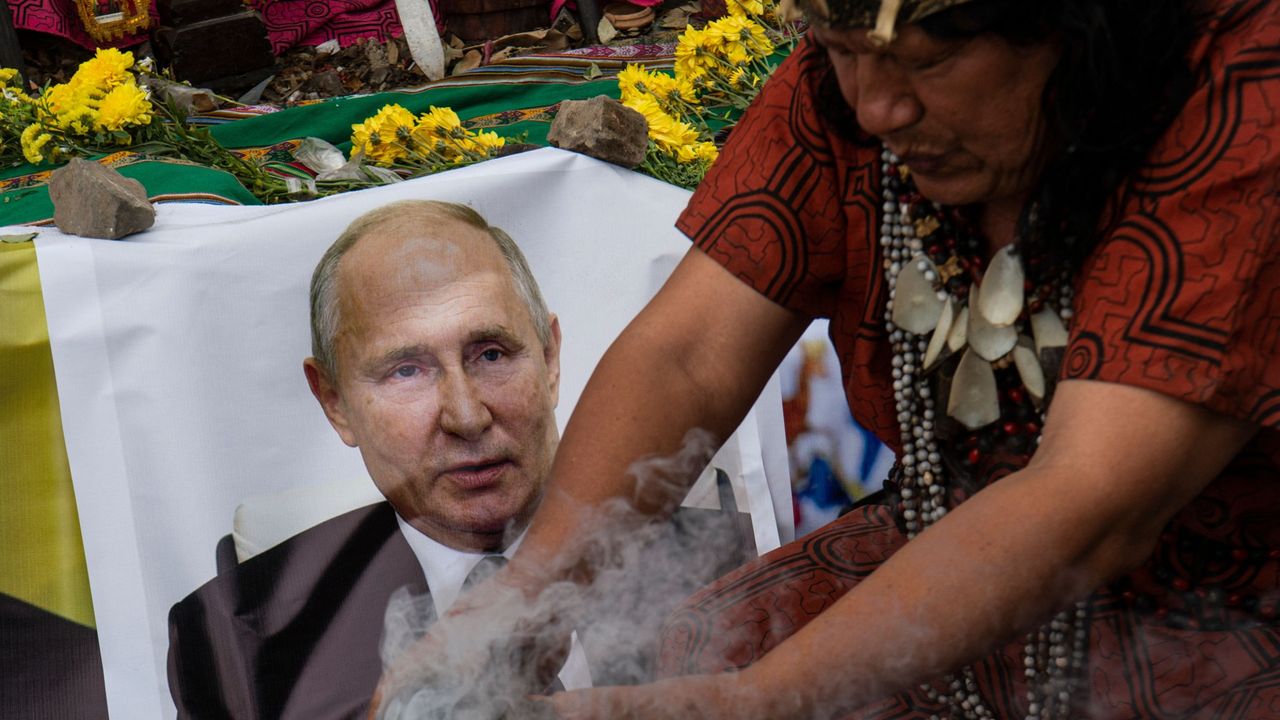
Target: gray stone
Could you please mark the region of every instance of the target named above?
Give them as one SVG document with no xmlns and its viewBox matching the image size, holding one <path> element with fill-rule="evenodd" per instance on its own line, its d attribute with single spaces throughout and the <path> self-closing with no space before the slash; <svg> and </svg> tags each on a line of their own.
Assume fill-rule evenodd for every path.
<svg viewBox="0 0 1280 720">
<path fill-rule="evenodd" d="M 68 164 L 53 173 L 48 184 L 49 194 L 54 206 L 54 223 L 63 232 L 87 237 L 115 239 L 150 228 L 154 224 L 155 212 L 141 183 L 123 176 L 118 172 L 94 162 L 73 158 Z"/>
<path fill-rule="evenodd" d="M 562 102 L 548 134 L 548 141 L 556 147 L 574 151 L 629 168 L 634 168 L 643 161 L 648 143 L 648 125 L 642 114 L 607 96 L 601 95 L 587 100 Z"/>
</svg>

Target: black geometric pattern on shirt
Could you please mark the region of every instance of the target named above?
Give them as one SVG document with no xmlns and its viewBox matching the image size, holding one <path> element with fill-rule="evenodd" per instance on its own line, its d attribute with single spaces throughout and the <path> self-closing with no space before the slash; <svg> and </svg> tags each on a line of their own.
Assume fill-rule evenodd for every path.
<svg viewBox="0 0 1280 720">
<path fill-rule="evenodd" d="M 1118 225 L 1109 237 L 1108 243 L 1129 244 L 1145 255 L 1147 272 L 1140 305 L 1125 329 L 1124 337 L 1130 344 L 1161 348 L 1176 353 L 1200 359 L 1215 366 L 1220 364 L 1229 335 L 1228 329 L 1193 322 L 1170 315 L 1170 308 L 1177 304 L 1184 289 L 1200 291 L 1184 282 L 1184 260 L 1182 243 L 1160 219 L 1148 215 L 1134 215 Z"/>
<path fill-rule="evenodd" d="M 1271 718 L 1280 699 L 1280 630 L 1273 626 L 1255 624 L 1228 631 L 1182 631 L 1169 628 L 1147 613 L 1141 613 L 1115 591 L 1101 590 L 1090 602 L 1089 694 L 1080 714 L 1098 720 L 1142 718 Z M 660 676 L 717 672 L 748 666 L 827 609 L 900 546 L 903 541 L 886 506 L 860 507 L 806 539 L 787 545 L 735 571 L 690 598 L 668 621 L 661 635 Z M 1023 717 L 1026 712 L 1021 643 L 1014 640 L 973 666 L 982 698 L 997 718 Z M 862 720 L 924 720 L 937 711 L 915 690 L 877 701 L 852 716 Z M 857 642 L 856 631 L 851 631 L 850 642 Z"/>
<path fill-rule="evenodd" d="M 829 164 L 835 161 L 828 132 L 828 124 L 816 104 L 825 100 L 813 92 L 793 92 L 787 120 L 794 136 L 796 143 L 809 153 L 816 161 Z M 824 51 L 806 38 L 795 52 L 799 55 L 799 83 L 810 83 L 810 87 L 829 88 L 833 71 Z"/>
<path fill-rule="evenodd" d="M 1167 196 L 1184 190 L 1212 170 L 1232 146 L 1240 127 L 1244 93 L 1248 84 L 1280 79 L 1280 46 L 1264 46 L 1240 51 L 1237 60 L 1224 67 L 1221 85 L 1217 84 L 1212 73 L 1206 73 L 1203 129 L 1196 141 L 1188 143 L 1180 156 L 1153 163 L 1139 174 L 1133 185 L 1134 194 Z"/>
<path fill-rule="evenodd" d="M 709 249 L 735 225 L 745 233 L 756 222 L 763 224 L 777 240 L 780 259 L 777 270 L 760 291 L 782 305 L 788 305 L 796 288 L 808 274 L 808 255 L 803 248 L 805 237 L 802 221 L 795 208 L 805 206 L 804 200 L 823 179 L 822 169 L 806 149 L 796 145 L 780 159 L 777 170 L 770 177 L 763 188 L 739 194 L 729 199 L 710 216 L 695 239 L 700 247 Z"/>
<path fill-rule="evenodd" d="M 860 255 L 868 264 L 866 271 L 856 275 L 851 272 L 849 277 L 864 277 L 869 280 L 857 335 L 862 340 L 875 342 L 887 334 L 883 317 L 887 287 L 885 278 L 878 265 L 880 261 L 877 242 L 881 212 L 881 190 L 877 181 L 878 174 L 875 168 L 864 165 L 847 167 L 844 179 L 844 195 L 842 200 L 845 210 L 844 214 L 847 224 L 847 242 L 866 242 L 871 248 Z M 854 227 L 860 217 L 862 221 L 861 227 Z"/>
<path fill-rule="evenodd" d="M 699 591 L 667 619 L 660 634 L 660 652 L 674 665 L 667 667 L 668 674 L 698 672 L 695 663 L 705 656 L 721 658 L 739 668 L 752 664 L 799 627 L 828 608 L 902 544 L 890 512 L 879 505 L 854 510 L 841 519 L 807 537 L 741 567 L 715 583 L 714 590 Z M 729 615 L 726 611 L 746 605 L 761 608 L 747 623 L 753 627 L 746 633 L 736 628 L 716 624 Z M 792 590 L 803 586 L 806 600 L 801 605 L 792 602 L 796 597 Z"/>
<path fill-rule="evenodd" d="M 1234 31 L 1267 6 L 1270 0 L 1240 0 L 1233 5 L 1216 9 L 1211 22 L 1214 23 L 1213 30 L 1216 34 L 1226 34 Z"/>
<path fill-rule="evenodd" d="M 1273 427 L 1280 423 L 1280 390 L 1274 390 L 1260 397 L 1249 413 L 1249 418 L 1260 425 L 1269 427 Z"/>
<path fill-rule="evenodd" d="M 787 120 L 797 143 L 805 147 L 813 158 L 829 164 L 836 164 L 831 136 L 835 134 L 862 146 L 878 146 L 879 142 L 857 129 L 856 115 L 850 110 L 841 95 L 835 73 L 825 50 L 807 38 L 797 50 L 801 58 L 800 82 L 807 82 L 812 92 L 793 92 Z M 881 297 L 885 283 L 883 274 L 874 264 L 880 262 L 877 245 L 881 193 L 875 167 L 870 165 L 852 165 L 845 168 L 841 186 L 847 242 L 867 242 L 871 251 L 863 255 L 874 265 L 862 273 L 858 268 L 848 268 L 847 277 L 870 277 L 856 336 L 861 339 L 873 341 L 885 335 Z M 847 257 L 856 257 L 857 253 L 847 253 Z"/>
<path fill-rule="evenodd" d="M 1070 379 L 1095 379 L 1101 370 L 1104 353 L 1104 345 L 1100 337 L 1094 332 L 1083 331 L 1076 334 L 1072 341 L 1062 364 L 1062 377 Z"/>
<path fill-rule="evenodd" d="M 1276 710 L 1276 699 L 1280 685 L 1280 666 L 1275 666 L 1261 672 L 1256 676 L 1234 688 L 1219 702 L 1215 712 L 1211 717 L 1215 720 L 1255 720 L 1266 717 L 1274 717 Z"/>
</svg>

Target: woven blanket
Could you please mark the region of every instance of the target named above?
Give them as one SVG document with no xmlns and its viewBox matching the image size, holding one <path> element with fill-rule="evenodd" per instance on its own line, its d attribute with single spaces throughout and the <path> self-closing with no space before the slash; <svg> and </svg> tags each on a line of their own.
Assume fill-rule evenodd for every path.
<svg viewBox="0 0 1280 720">
<path fill-rule="evenodd" d="M 639 62 L 655 68 L 669 67 L 672 61 L 672 46 L 651 45 L 628 48 L 588 48 L 551 55 L 513 59 L 499 65 L 487 66 L 413 90 L 333 99 L 285 109 L 263 106 L 244 106 L 199 116 L 194 121 L 210 126 L 212 134 L 225 146 L 266 160 L 272 169 L 287 175 L 304 175 L 306 170 L 293 162 L 292 151 L 304 137 L 319 137 L 349 152 L 351 125 L 362 121 L 387 103 L 398 103 L 417 115 L 433 106 L 453 108 L 469 128 L 491 130 L 513 141 L 546 146 L 546 135 L 560 102 L 602 95 L 618 98 L 616 73 L 629 62 Z M 182 162 L 151 159 L 129 152 L 119 152 L 96 159 L 143 183 L 152 201 L 189 201 L 231 204 L 259 204 L 256 199 L 228 173 Z M 54 167 L 25 165 L 0 171 L 0 225 L 48 223 L 53 213 L 45 185 Z"/>
</svg>

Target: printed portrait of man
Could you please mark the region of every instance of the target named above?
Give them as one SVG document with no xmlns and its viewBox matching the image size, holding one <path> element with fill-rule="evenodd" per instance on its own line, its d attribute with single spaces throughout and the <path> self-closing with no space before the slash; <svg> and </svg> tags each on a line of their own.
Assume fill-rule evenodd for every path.
<svg viewBox="0 0 1280 720">
<path fill-rule="evenodd" d="M 559 436 L 553 411 L 558 403 L 561 337 L 557 317 L 549 312 L 523 255 L 512 239 L 465 205 L 408 199 L 380 207 L 354 220 L 319 261 L 311 282 L 312 356 L 303 363 L 308 386 L 342 442 L 357 449 L 384 501 L 334 517 L 218 575 L 171 609 L 168 680 L 180 717 L 362 718 L 383 668 L 379 647 L 388 601 L 398 589 L 430 596 L 429 610 L 442 614 L 457 599 L 474 568 L 498 564 L 514 550 L 540 500 Z M 576 646 L 559 677 L 565 688 L 590 687 L 590 675 Z"/>
</svg>

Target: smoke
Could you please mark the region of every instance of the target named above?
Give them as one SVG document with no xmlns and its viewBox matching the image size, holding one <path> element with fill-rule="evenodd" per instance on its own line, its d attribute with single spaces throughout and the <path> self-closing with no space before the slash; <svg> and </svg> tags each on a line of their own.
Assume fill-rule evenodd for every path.
<svg viewBox="0 0 1280 720">
<path fill-rule="evenodd" d="M 567 581 L 550 584 L 534 599 L 498 581 L 485 584 L 484 611 L 449 616 L 432 624 L 430 598 L 398 593 L 388 607 L 382 646 L 383 668 L 395 668 L 394 688 L 378 714 L 384 720 L 507 720 L 553 716 L 548 705 L 528 701 L 528 695 L 544 693 L 567 653 L 569 632 L 576 631 L 585 650 L 594 686 L 636 684 L 651 680 L 659 630 L 664 619 L 693 591 L 755 556 L 750 530 L 735 512 L 679 508 L 669 521 L 652 521 L 643 510 L 675 507 L 713 454 L 717 444 L 708 432 L 695 430 L 686 435 L 681 450 L 671 457 L 647 458 L 632 465 L 628 472 L 636 479 L 634 496 L 594 508 L 580 507 L 577 570 L 594 580 L 588 585 Z M 427 653 L 414 643 L 429 630 L 437 641 Z M 722 502 L 733 497 L 722 477 Z M 548 657 L 554 661 L 536 667 L 536 659 Z"/>
</svg>

